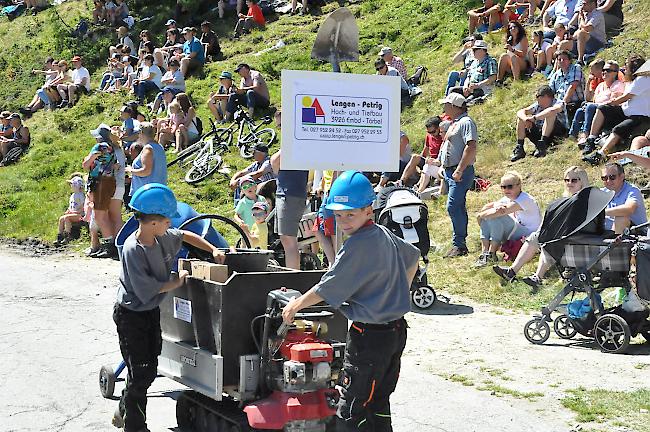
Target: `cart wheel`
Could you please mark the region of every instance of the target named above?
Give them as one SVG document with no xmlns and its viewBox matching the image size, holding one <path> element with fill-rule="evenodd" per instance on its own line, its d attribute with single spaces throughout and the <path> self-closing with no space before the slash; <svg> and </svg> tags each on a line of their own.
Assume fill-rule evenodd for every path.
<svg viewBox="0 0 650 432">
<path fill-rule="evenodd" d="M 644 338 L 646 341 L 650 343 L 650 331 L 642 331 L 641 334 Z"/>
<path fill-rule="evenodd" d="M 603 352 L 614 353 L 620 353 L 625 351 L 629 345 L 631 336 L 629 327 L 626 321 L 620 316 L 613 314 L 605 314 L 596 321 L 594 328 L 594 337 L 596 342 Z"/>
<path fill-rule="evenodd" d="M 111 366 L 105 365 L 101 367 L 99 374 L 99 384 L 101 395 L 105 398 L 110 398 L 113 396 L 116 379 L 114 372 Z"/>
<path fill-rule="evenodd" d="M 537 317 L 527 322 L 524 327 L 524 335 L 528 341 L 534 344 L 542 344 L 547 341 L 550 335 L 550 328 L 548 323 L 541 317 Z"/>
<path fill-rule="evenodd" d="M 300 269 L 305 271 L 308 270 L 322 270 L 322 265 L 317 255 L 311 252 L 300 252 Z"/>
<path fill-rule="evenodd" d="M 562 339 L 570 339 L 574 337 L 577 333 L 577 331 L 574 327 L 570 319 L 566 314 L 559 315 L 554 321 L 553 325 L 555 333 Z"/>
<path fill-rule="evenodd" d="M 193 401 L 181 394 L 177 400 L 176 409 L 176 416 L 178 428 L 182 431 L 189 432 L 194 430 L 194 425 L 195 413 L 196 407 Z"/>
<path fill-rule="evenodd" d="M 201 406 L 197 405 L 195 409 L 196 409 L 196 415 L 194 419 L 195 420 L 194 425 L 194 429 L 198 432 L 211 432 L 211 427 L 209 423 L 209 419 L 208 417 L 210 414 L 206 409 Z"/>
<path fill-rule="evenodd" d="M 430 307 L 436 302 L 437 296 L 434 289 L 428 285 L 422 285 L 411 291 L 411 298 L 414 305 L 419 309 L 426 309 Z"/>
</svg>

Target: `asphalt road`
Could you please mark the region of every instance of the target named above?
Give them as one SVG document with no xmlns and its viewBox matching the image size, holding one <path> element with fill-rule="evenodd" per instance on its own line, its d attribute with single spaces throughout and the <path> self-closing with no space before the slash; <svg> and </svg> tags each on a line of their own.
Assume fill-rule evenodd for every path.
<svg viewBox="0 0 650 432">
<path fill-rule="evenodd" d="M 100 397 L 98 385 L 98 371 L 103 364 L 118 365 L 120 358 L 116 334 L 111 314 L 116 287 L 118 270 L 118 263 L 62 255 L 31 257 L 6 249 L 0 249 L 0 307 L 0 351 L 3 357 L 0 379 L 0 431 L 111 431 L 110 418 L 118 402 Z M 407 347 L 398 388 L 392 399 L 394 431 L 398 432 L 463 431 L 537 432 L 568 431 L 567 422 L 542 413 L 527 401 L 494 397 L 491 393 L 446 380 L 431 372 L 425 364 L 427 350 L 421 346 L 421 338 L 413 338 Z M 175 399 L 183 386 L 164 378 L 158 378 L 150 390 L 148 406 L 149 428 L 154 432 L 175 430 Z M 425 333 L 434 331 L 436 317 L 418 317 L 410 332 Z M 124 384 L 117 383 L 116 395 Z"/>
</svg>

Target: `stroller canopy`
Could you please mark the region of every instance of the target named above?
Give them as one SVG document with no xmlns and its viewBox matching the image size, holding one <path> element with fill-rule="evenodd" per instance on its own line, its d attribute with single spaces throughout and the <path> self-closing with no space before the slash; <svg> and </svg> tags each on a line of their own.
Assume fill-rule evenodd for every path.
<svg viewBox="0 0 650 432">
<path fill-rule="evenodd" d="M 614 191 L 604 191 L 594 187 L 584 188 L 584 189 L 570 197 L 562 198 L 551 203 L 546 210 L 542 224 L 540 228 L 539 242 L 552 257 L 559 261 L 564 251 L 563 240 L 579 232 L 586 234 L 602 235 L 604 231 L 604 211 L 614 195 Z"/>
</svg>

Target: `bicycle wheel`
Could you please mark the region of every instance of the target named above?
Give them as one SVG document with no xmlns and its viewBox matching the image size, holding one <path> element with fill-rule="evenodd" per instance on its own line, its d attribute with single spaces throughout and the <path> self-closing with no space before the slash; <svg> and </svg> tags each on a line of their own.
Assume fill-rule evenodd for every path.
<svg viewBox="0 0 650 432">
<path fill-rule="evenodd" d="M 226 148 L 232 147 L 233 139 L 233 132 L 231 128 L 221 128 L 219 129 L 215 129 L 214 142 L 220 144 Z"/>
<path fill-rule="evenodd" d="M 207 135 L 195 143 L 189 146 L 176 154 L 176 157 L 172 161 L 168 162 L 167 167 L 173 166 L 173 165 L 183 161 L 198 151 L 205 146 L 207 142 L 211 139 L 210 136 Z"/>
<path fill-rule="evenodd" d="M 192 165 L 185 175 L 185 181 L 189 184 L 196 184 L 216 172 L 222 164 L 223 160 L 220 154 L 213 150 L 213 146 L 211 145 L 206 145 L 196 157 L 192 164 Z"/>
<path fill-rule="evenodd" d="M 255 145 L 262 144 L 270 147 L 275 140 L 276 136 L 276 131 L 270 128 L 266 128 L 258 131 L 252 132 L 239 141 L 240 154 L 243 158 L 247 159 L 252 157 Z"/>
</svg>

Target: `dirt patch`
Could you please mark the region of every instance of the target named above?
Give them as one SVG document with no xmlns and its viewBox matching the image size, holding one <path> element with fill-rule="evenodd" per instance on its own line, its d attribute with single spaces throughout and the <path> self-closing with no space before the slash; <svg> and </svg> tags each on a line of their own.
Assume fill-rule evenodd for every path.
<svg viewBox="0 0 650 432">
<path fill-rule="evenodd" d="M 67 251 L 66 246 L 56 246 L 52 244 L 33 237 L 29 237 L 25 239 L 5 238 L 0 238 L 0 244 L 10 250 L 19 254 L 29 256 L 47 256 L 64 253 Z"/>
</svg>

